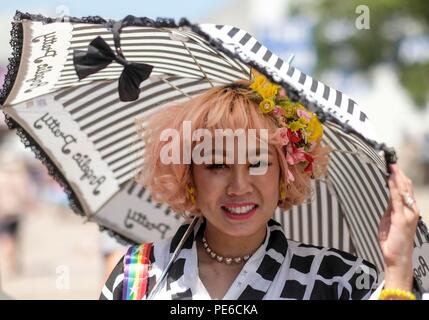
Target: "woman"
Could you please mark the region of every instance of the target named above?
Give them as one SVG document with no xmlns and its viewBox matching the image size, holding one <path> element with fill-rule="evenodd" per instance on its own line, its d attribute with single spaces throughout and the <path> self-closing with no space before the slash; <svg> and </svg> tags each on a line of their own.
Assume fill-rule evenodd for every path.
<svg viewBox="0 0 429 320">
<path fill-rule="evenodd" d="M 393 299 L 414 299 L 412 292 L 412 268 L 411 261 L 414 236 L 419 215 L 415 203 L 404 204 L 401 193 L 412 194 L 412 184 L 396 166 L 392 166 L 393 173 L 388 181 L 391 193 L 390 205 L 380 224 L 380 242 L 385 264 L 385 282 L 377 288 L 377 271 L 371 263 L 338 250 L 307 245 L 286 239 L 280 225 L 271 219 L 277 206 L 286 209 L 303 202 L 311 196 L 310 179 L 321 179 L 326 175 L 329 149 L 320 145 L 323 129 L 316 116 L 297 103 L 291 102 L 282 90 L 261 75 L 255 75 L 252 81 L 242 81 L 223 87 L 215 87 L 183 104 L 169 107 L 152 118 L 145 132 L 146 151 L 144 168 L 138 180 L 149 188 L 155 201 L 167 203 L 177 212 L 186 212 L 188 216 L 201 216 L 199 221 L 177 256 L 159 290 L 152 292 L 156 282 L 167 265 L 187 226 L 182 226 L 173 238 L 148 245 L 132 247 L 113 271 L 102 291 L 100 299 L 146 299 L 149 295 L 153 299 L 359 299 L 380 298 Z M 227 139 L 225 135 L 218 139 L 219 129 L 243 129 L 249 141 L 256 137 L 256 153 L 249 152 L 252 147 L 235 137 L 233 146 L 220 148 L 218 142 Z M 192 139 L 186 137 L 183 123 L 191 123 Z M 183 151 L 181 162 L 175 162 L 174 147 Z M 239 161 L 244 147 L 248 147 L 246 161 Z M 186 163 L 186 151 L 192 151 L 191 161 Z M 251 129 L 256 129 L 256 134 L 250 135 Z M 179 134 L 173 136 L 172 129 Z M 197 144 L 204 141 L 204 146 Z"/>
</svg>

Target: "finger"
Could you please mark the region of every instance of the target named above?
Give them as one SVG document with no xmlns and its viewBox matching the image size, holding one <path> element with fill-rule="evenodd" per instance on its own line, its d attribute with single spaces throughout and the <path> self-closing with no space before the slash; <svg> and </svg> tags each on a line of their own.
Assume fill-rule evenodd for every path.
<svg viewBox="0 0 429 320">
<path fill-rule="evenodd" d="M 404 210 L 405 214 L 412 216 L 420 216 L 420 212 L 418 207 L 416 201 L 414 200 L 412 205 L 410 207 L 406 204 L 404 199 L 403 198 L 404 206 Z M 413 199 L 415 198 L 411 196 Z"/>
<path fill-rule="evenodd" d="M 407 193 L 414 198 L 414 190 L 412 180 L 407 177 L 404 172 L 397 167 L 394 172 L 398 175 L 398 180 L 397 185 L 399 190 L 403 190 L 403 192 Z M 416 212 L 417 207 L 414 205 L 416 205 L 414 202 L 413 208 Z M 406 205 L 405 207 L 409 209 Z"/>
<path fill-rule="evenodd" d="M 388 184 L 390 192 L 390 199 L 391 203 L 392 215 L 403 212 L 403 204 L 402 197 L 397 186 L 397 179 L 396 175 L 392 170 L 392 173 L 388 181 Z"/>
<path fill-rule="evenodd" d="M 388 205 L 388 206 L 384 215 L 382 216 L 379 227 L 379 231 L 378 236 L 379 242 L 386 240 L 388 236 L 388 232 L 390 227 L 391 222 L 392 202 L 393 201 L 389 200 Z"/>
<path fill-rule="evenodd" d="M 419 215 L 419 210 L 415 201 L 411 207 L 411 208 L 407 206 L 403 197 L 407 195 L 407 194 L 414 198 L 414 194 L 413 189 L 412 182 L 397 166 L 393 166 L 392 169 L 393 174 L 392 177 L 394 179 L 396 187 L 400 196 L 402 204 L 403 209 L 402 209 L 405 214 L 414 216 L 415 214 Z"/>
<path fill-rule="evenodd" d="M 400 181 L 400 184 L 405 186 L 406 189 L 405 190 L 412 196 L 414 196 L 413 185 L 411 179 L 408 178 L 403 171 L 398 168 L 396 168 L 396 172 Z"/>
<path fill-rule="evenodd" d="M 391 198 L 388 203 L 388 206 L 384 215 L 386 217 L 390 217 L 392 212 L 392 203 Z"/>
</svg>

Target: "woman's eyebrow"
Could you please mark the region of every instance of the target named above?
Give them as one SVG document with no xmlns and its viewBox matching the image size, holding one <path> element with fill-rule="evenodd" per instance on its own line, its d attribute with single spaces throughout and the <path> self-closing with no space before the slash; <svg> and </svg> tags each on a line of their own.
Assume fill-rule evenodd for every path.
<svg viewBox="0 0 429 320">
<path fill-rule="evenodd" d="M 265 158 L 266 159 L 270 156 L 274 155 L 272 150 L 270 149 L 262 148 L 264 149 L 256 148 L 258 149 L 251 148 L 253 149 L 248 149 L 244 157 L 248 159 L 256 157 L 261 159 Z M 213 148 L 209 150 L 209 153 L 215 160 L 216 163 L 218 158 L 221 161 L 225 161 L 225 159 L 229 159 L 235 154 L 235 150 L 233 153 L 229 151 L 224 148 L 218 149 Z M 263 153 L 261 153 L 261 149 Z"/>
<path fill-rule="evenodd" d="M 223 149 L 211 149 L 210 152 L 212 155 L 219 155 L 226 156 L 226 151 L 223 147 Z"/>
<path fill-rule="evenodd" d="M 226 155 L 226 151 L 224 147 L 223 149 L 211 149 L 210 152 L 213 156 L 214 154 L 218 155 L 222 155 L 224 156 Z M 254 149 L 248 149 L 249 153 L 260 155 L 261 153 L 261 149 L 257 148 L 256 150 Z M 273 153 L 271 149 L 262 149 L 263 152 L 267 152 L 269 155 L 273 155 Z"/>
<path fill-rule="evenodd" d="M 253 149 L 249 149 L 249 152 L 248 153 L 253 155 L 257 154 L 255 155 L 261 155 L 262 153 L 261 154 L 261 149 L 259 148 L 255 149 L 257 150 Z M 273 155 L 273 153 L 271 149 L 264 149 L 266 148 L 262 149 L 262 152 L 264 152 L 268 154 L 269 155 Z"/>
</svg>

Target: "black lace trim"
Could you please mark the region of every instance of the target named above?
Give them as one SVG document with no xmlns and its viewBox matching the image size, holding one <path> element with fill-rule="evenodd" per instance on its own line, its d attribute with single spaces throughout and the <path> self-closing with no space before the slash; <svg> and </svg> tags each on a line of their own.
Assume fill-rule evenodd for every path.
<svg viewBox="0 0 429 320">
<path fill-rule="evenodd" d="M 101 232 L 105 232 L 111 237 L 115 239 L 118 243 L 123 245 L 126 246 L 130 246 L 135 245 L 140 243 L 135 242 L 135 241 L 125 237 L 122 235 L 104 226 L 98 225 L 100 233 Z"/>
<path fill-rule="evenodd" d="M 204 38 L 211 46 L 233 58 L 237 59 L 267 76 L 271 81 L 284 87 L 287 92 L 290 99 L 294 101 L 298 101 L 316 114 L 321 122 L 329 121 L 338 125 L 344 132 L 353 134 L 365 141 L 377 151 L 384 151 L 387 172 L 389 172 L 389 165 L 397 162 L 395 150 L 382 143 L 367 138 L 353 128 L 349 125 L 340 121 L 327 112 L 324 111 L 320 103 L 308 99 L 303 90 L 298 90 L 282 80 L 279 81 L 275 79 L 275 70 L 268 70 L 262 65 L 250 59 L 243 59 L 237 50 L 233 52 L 225 47 L 222 42 L 211 37 L 200 28 L 199 25 L 190 23 L 186 18 L 181 18 L 177 24 L 174 19 L 168 18 L 158 18 L 155 20 L 145 17 L 136 17 L 129 15 L 122 20 L 122 26 L 143 26 L 172 28 L 187 27 L 197 34 Z M 104 25 L 108 28 L 112 28 L 116 21 L 111 19 L 107 20 L 99 16 L 91 16 L 80 18 L 72 17 L 52 18 L 17 11 L 15 15 L 11 34 L 12 58 L 9 59 L 9 65 L 3 88 L 0 94 L 0 103 L 3 104 L 12 88 L 19 68 L 19 64 L 21 56 L 23 35 L 21 21 L 24 19 L 46 23 L 63 22 L 98 24 Z M 16 128 L 17 132 L 24 144 L 32 149 L 38 159 L 42 161 L 48 169 L 51 176 L 60 183 L 69 198 L 70 204 L 73 210 L 79 214 L 83 215 L 83 210 L 76 196 L 62 175 L 56 167 L 32 138 L 14 121 L 6 116 L 6 122 L 10 128 Z M 115 237 L 120 243 L 132 243 L 134 242 L 104 227 L 100 227 L 101 230 L 107 230 L 109 234 Z M 429 240 L 429 235 L 422 221 L 418 227 L 424 236 Z"/>
<path fill-rule="evenodd" d="M 12 48 L 12 56 L 8 60 L 9 62 L 3 85 L 0 91 L 0 104 L 3 105 L 13 86 L 18 72 L 21 58 L 23 39 L 23 31 L 22 24 L 16 21 L 12 23 L 12 28 L 10 33 L 11 37 L 10 44 Z"/>
<path fill-rule="evenodd" d="M 52 18 L 37 14 L 24 13 L 17 10 L 14 19 L 16 21 L 29 20 L 42 22 L 46 24 L 57 22 L 85 23 L 92 24 L 100 24 L 104 25 L 109 28 L 113 27 L 117 20 L 109 19 L 105 19 L 99 16 L 90 16 L 79 18 L 75 17 L 65 16 L 61 18 Z M 170 18 L 166 18 L 160 17 L 155 20 L 145 17 L 136 17 L 131 15 L 127 15 L 124 19 L 120 20 L 123 26 L 145 26 L 159 28 L 175 28 L 193 25 L 185 18 L 181 18 L 177 24 L 174 19 Z"/>
<path fill-rule="evenodd" d="M 14 20 L 17 21 L 27 20 L 43 22 L 45 24 L 57 22 L 65 22 L 82 23 L 99 24 L 103 24 L 109 21 L 99 16 L 91 16 L 79 18 L 65 16 L 61 18 L 53 18 L 42 16 L 44 15 L 36 14 L 25 13 L 17 10 L 14 17 Z"/>
</svg>

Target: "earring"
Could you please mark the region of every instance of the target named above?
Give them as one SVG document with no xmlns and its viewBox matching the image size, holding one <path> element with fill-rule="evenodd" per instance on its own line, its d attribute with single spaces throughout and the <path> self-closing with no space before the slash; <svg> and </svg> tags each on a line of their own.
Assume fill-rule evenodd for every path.
<svg viewBox="0 0 429 320">
<path fill-rule="evenodd" d="M 192 186 L 188 184 L 186 187 L 187 195 L 187 196 L 193 205 L 195 205 L 196 201 L 195 196 L 195 188 Z"/>
<path fill-rule="evenodd" d="M 284 200 L 286 196 L 286 192 L 285 187 L 283 182 L 281 182 L 279 186 L 279 196 L 281 201 L 283 201 Z"/>
</svg>

